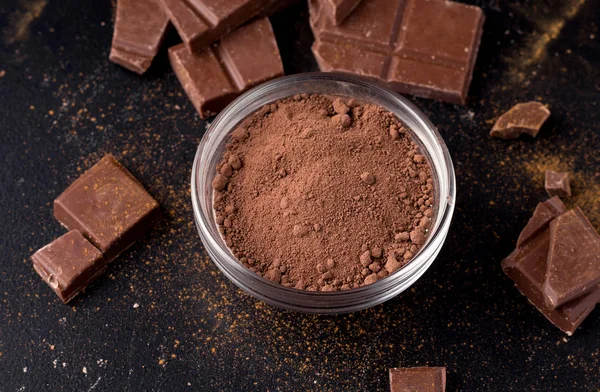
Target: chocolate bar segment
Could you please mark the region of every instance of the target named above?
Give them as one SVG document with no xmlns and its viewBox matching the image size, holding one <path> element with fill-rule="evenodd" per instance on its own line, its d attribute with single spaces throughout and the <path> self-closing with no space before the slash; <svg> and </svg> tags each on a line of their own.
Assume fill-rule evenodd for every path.
<svg viewBox="0 0 600 392">
<path fill-rule="evenodd" d="M 317 7 L 311 1 L 311 25 L 316 37 L 313 52 L 322 71 L 336 71 L 356 74 L 382 81 L 398 92 L 460 104 L 464 104 L 471 79 L 481 37 L 484 15 L 480 8 L 450 1 L 386 0 L 371 0 L 362 2 L 340 26 L 335 26 L 325 14 L 323 7 Z"/>
<path fill-rule="evenodd" d="M 105 257 L 109 262 L 130 246 L 161 218 L 159 206 L 157 202 L 130 173 L 110 155 L 106 155 L 95 165 L 76 180 L 54 202 L 54 214 L 57 220 L 70 230 L 78 230 L 103 253 Z"/>
<path fill-rule="evenodd" d="M 150 66 L 153 59 L 156 55 L 165 35 L 169 21 L 167 16 L 159 0 L 117 0 L 116 15 L 112 44 L 109 60 L 139 74 L 143 74 Z"/>
<path fill-rule="evenodd" d="M 550 196 L 569 197 L 571 196 L 571 189 L 569 179 L 569 173 L 565 172 L 556 172 L 551 170 L 547 170 L 545 174 L 545 188 L 547 192 Z"/>
<path fill-rule="evenodd" d="M 255 21 L 238 29 L 222 39 L 220 43 L 195 54 L 190 53 L 183 44 L 170 48 L 169 53 L 170 62 L 180 82 L 202 119 L 216 114 L 243 92 L 263 82 L 284 75 L 283 67 L 273 30 L 268 19 L 264 18 Z"/>
<path fill-rule="evenodd" d="M 546 279 L 547 262 L 550 244 L 550 229 L 545 222 L 541 228 L 533 232 L 528 236 L 522 234 L 523 241 L 502 263 L 503 271 L 514 281 L 515 285 L 543 315 L 557 327 L 570 336 L 591 312 L 600 298 L 600 286 L 593 291 L 554 309 L 548 305 L 544 291 L 544 287 Z M 546 219 L 538 216 L 543 209 L 539 204 L 534 216 L 529 222 L 546 221 Z M 546 205 L 551 203 L 547 200 Z"/>
<path fill-rule="evenodd" d="M 390 392 L 445 392 L 446 388 L 446 367 L 415 367 L 413 368 L 397 368 L 389 369 L 390 387 Z"/>
<path fill-rule="evenodd" d="M 498 118 L 490 133 L 491 136 L 503 139 L 513 139 L 518 137 L 524 133 L 531 135 L 532 137 L 536 137 L 545 121 L 550 117 L 550 111 L 544 105 L 539 102 L 531 101 L 533 102 L 520 103 L 514 106 L 508 111 Z"/>
<path fill-rule="evenodd" d="M 42 278 L 55 292 L 63 302 L 67 303 L 91 283 L 96 278 L 105 271 L 107 263 L 101 252 L 97 249 L 77 231 L 73 230 L 40 249 L 32 257 L 33 265 L 35 270 Z"/>
<path fill-rule="evenodd" d="M 221 38 L 244 23 L 256 16 L 264 17 L 292 3 L 291 0 L 161 0 L 170 19 L 188 50 L 192 52 L 198 51 Z"/>
<path fill-rule="evenodd" d="M 550 239 L 547 270 L 544 291 L 547 300 L 552 308 L 560 306 L 591 291 L 597 290 L 598 284 L 600 284 L 600 236 L 578 207 L 556 218 L 550 225 Z"/>
<path fill-rule="evenodd" d="M 350 14 L 360 3 L 363 0 L 309 0 L 314 3 L 311 7 L 322 7 L 324 13 L 335 26 L 339 26 Z"/>
</svg>

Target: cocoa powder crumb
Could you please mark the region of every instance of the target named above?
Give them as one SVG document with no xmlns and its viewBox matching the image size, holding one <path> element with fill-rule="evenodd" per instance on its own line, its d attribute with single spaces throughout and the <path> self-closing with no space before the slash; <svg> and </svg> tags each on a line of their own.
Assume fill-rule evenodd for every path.
<svg viewBox="0 0 600 392">
<path fill-rule="evenodd" d="M 426 241 L 435 203 L 431 166 L 405 127 L 395 116 L 378 106 L 317 95 L 299 95 L 266 106 L 245 120 L 234 130 L 213 183 L 215 218 L 225 241 L 239 261 L 258 274 L 274 282 L 301 290 L 318 291 L 346 290 L 375 282 L 398 270 L 412 259 Z"/>
</svg>

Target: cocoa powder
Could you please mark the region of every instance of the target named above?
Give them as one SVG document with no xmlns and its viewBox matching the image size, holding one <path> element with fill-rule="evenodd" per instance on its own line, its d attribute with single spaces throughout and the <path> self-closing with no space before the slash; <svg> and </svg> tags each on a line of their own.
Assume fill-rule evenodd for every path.
<svg viewBox="0 0 600 392">
<path fill-rule="evenodd" d="M 346 290 L 375 282 L 402 267 L 414 257 L 426 240 L 433 217 L 435 192 L 429 163 L 405 127 L 393 114 L 378 106 L 318 95 L 298 95 L 266 106 L 242 122 L 232 134 L 222 161 L 217 166 L 218 173 L 213 182 L 215 192 L 214 207 L 219 230 L 235 257 L 252 271 L 272 281 L 290 287 L 314 291 Z"/>
</svg>

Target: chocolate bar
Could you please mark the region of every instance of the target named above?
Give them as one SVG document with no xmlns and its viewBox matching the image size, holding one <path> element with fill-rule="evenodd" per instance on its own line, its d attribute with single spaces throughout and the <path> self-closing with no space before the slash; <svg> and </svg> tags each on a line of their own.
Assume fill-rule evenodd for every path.
<svg viewBox="0 0 600 392">
<path fill-rule="evenodd" d="M 445 392 L 446 388 L 446 367 L 415 367 L 413 368 L 395 368 L 389 369 L 390 387 L 390 392 Z"/>
<path fill-rule="evenodd" d="M 92 282 L 97 277 L 105 271 L 107 262 L 100 251 L 93 246 L 79 231 L 73 230 L 40 249 L 32 257 L 33 265 L 35 270 L 42 278 L 55 292 L 64 303 L 68 302 Z"/>
<path fill-rule="evenodd" d="M 550 240 L 544 293 L 549 304 L 553 309 L 562 305 L 591 291 L 597 290 L 600 283 L 600 237 L 594 228 L 578 207 L 561 215 L 552 221 L 550 225 Z"/>
<path fill-rule="evenodd" d="M 543 315 L 557 327 L 570 336 L 591 312 L 600 298 L 600 287 L 555 309 L 548 305 L 544 291 L 546 279 L 547 263 L 550 244 L 549 211 L 559 211 L 565 207 L 554 198 L 538 205 L 526 229 L 528 234 L 523 231 L 520 238 L 521 242 L 517 247 L 502 263 L 503 271 L 514 281 L 515 285 Z"/>
<path fill-rule="evenodd" d="M 264 18 L 255 21 L 236 30 L 225 37 L 217 45 L 213 45 L 198 53 L 190 53 L 183 44 L 178 45 L 169 49 L 169 56 L 171 64 L 180 82 L 202 119 L 216 114 L 243 92 L 263 82 L 283 75 L 284 71 L 277 44 L 272 28 L 268 19 Z"/>
<path fill-rule="evenodd" d="M 130 173 L 110 155 L 106 156 L 72 183 L 54 202 L 54 214 L 57 220 L 69 230 L 78 230 L 103 253 L 105 257 L 109 262 L 130 246 L 161 218 L 159 206 L 157 202 Z"/>
<path fill-rule="evenodd" d="M 517 248 L 521 247 L 527 241 L 536 235 L 540 232 L 548 229 L 551 221 L 555 218 L 566 212 L 566 208 L 562 202 L 558 197 L 552 197 L 552 198 L 542 203 L 538 204 L 531 219 L 528 222 L 526 226 L 522 231 L 517 242 Z"/>
<path fill-rule="evenodd" d="M 139 74 L 143 74 L 150 66 L 153 59 L 156 55 L 165 35 L 169 21 L 166 13 L 158 0 L 149 0 L 145 1 L 135 0 L 117 0 L 116 15 L 112 44 L 109 60 Z"/>
<path fill-rule="evenodd" d="M 569 197 L 571 196 L 571 191 L 569 179 L 569 173 L 563 172 L 556 172 L 551 170 L 547 170 L 545 174 L 545 188 L 547 192 L 550 196 Z"/>
<path fill-rule="evenodd" d="M 544 105 L 538 102 L 532 101 L 533 102 L 521 103 L 514 106 L 508 111 L 498 118 L 491 131 L 490 136 L 503 139 L 511 139 L 519 137 L 523 133 L 536 137 L 545 121 L 550 117 L 550 111 Z"/>
<path fill-rule="evenodd" d="M 318 7 L 322 7 L 324 13 L 329 19 L 333 25 L 337 26 L 341 24 L 360 3 L 363 0 L 308 0 L 315 3 L 311 6 L 318 10 Z"/>
<path fill-rule="evenodd" d="M 264 17 L 294 2 L 289 0 L 161 0 L 170 19 L 177 30 L 186 48 L 191 52 L 199 51 L 215 41 L 220 39 L 255 16 Z"/>
<path fill-rule="evenodd" d="M 330 21 L 322 7 L 315 7 L 316 2 L 311 2 L 311 23 L 316 39 L 312 49 L 321 70 L 351 73 L 381 81 L 398 92 L 460 104 L 465 103 L 479 46 L 484 18 L 481 8 L 449 1 L 387 0 L 368 0 L 361 3 L 340 26 L 336 26 Z"/>
</svg>

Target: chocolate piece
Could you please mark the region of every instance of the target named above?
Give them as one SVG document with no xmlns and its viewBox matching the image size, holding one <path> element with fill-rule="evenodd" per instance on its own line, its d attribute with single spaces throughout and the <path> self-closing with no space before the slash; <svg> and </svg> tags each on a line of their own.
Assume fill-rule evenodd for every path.
<svg viewBox="0 0 600 392">
<path fill-rule="evenodd" d="M 68 302 L 91 283 L 94 279 L 104 272 L 107 263 L 101 252 L 85 239 L 79 231 L 73 230 L 37 251 L 32 257 L 34 269 L 55 292 L 64 303 Z"/>
<path fill-rule="evenodd" d="M 334 26 L 321 7 L 315 7 L 316 3 L 311 2 L 311 23 L 316 39 L 312 49 L 321 70 L 351 73 L 382 81 L 398 92 L 460 104 L 465 103 L 479 46 L 484 18 L 482 10 L 478 7 L 447 1 L 370 0 L 361 3 L 340 26 Z"/>
<path fill-rule="evenodd" d="M 558 216 L 566 212 L 566 208 L 562 202 L 558 197 L 554 197 L 542 203 L 539 203 L 535 210 L 533 215 L 519 236 L 517 243 L 517 247 L 521 247 L 525 242 L 537 234 L 542 230 L 548 230 L 551 221 Z"/>
<path fill-rule="evenodd" d="M 143 74 L 150 66 L 153 59 L 156 55 L 165 35 L 169 20 L 159 0 L 118 0 L 117 4 L 113 38 L 109 60 L 139 74 Z"/>
<path fill-rule="evenodd" d="M 318 9 L 318 7 L 322 7 L 322 10 L 329 19 L 333 25 L 337 26 L 341 24 L 351 13 L 360 3 L 363 0 L 309 0 L 315 3 L 313 5 L 314 9 Z"/>
<path fill-rule="evenodd" d="M 503 270 L 514 282 L 516 286 L 543 315 L 557 327 L 570 336 L 594 308 L 596 304 L 600 299 L 600 287 L 590 293 L 573 300 L 555 309 L 551 308 L 546 302 L 544 292 L 544 286 L 546 278 L 547 263 L 550 241 L 550 231 L 547 222 L 529 235 L 520 234 L 522 238 L 526 238 L 502 263 Z M 546 220 L 538 216 L 544 209 L 539 207 L 543 204 L 555 203 L 550 200 L 539 205 L 529 223 Z"/>
<path fill-rule="evenodd" d="M 511 139 L 519 137 L 522 133 L 526 133 L 534 137 L 536 137 L 545 121 L 549 118 L 550 112 L 543 104 L 533 101 L 534 102 L 520 103 L 514 106 L 508 111 L 498 118 L 490 133 L 491 136 L 503 139 Z"/>
<path fill-rule="evenodd" d="M 169 49 L 169 56 L 171 64 L 180 82 L 202 119 L 216 114 L 243 92 L 263 82 L 283 75 L 283 67 L 273 30 L 268 19 L 264 18 L 242 27 L 222 39 L 219 45 L 212 46 L 198 53 L 192 54 L 181 44 Z"/>
<path fill-rule="evenodd" d="M 545 188 L 547 192 L 550 196 L 569 197 L 571 196 L 571 191 L 569 179 L 569 174 L 566 172 L 555 172 L 548 169 L 545 174 Z"/>
<path fill-rule="evenodd" d="M 292 3 L 291 0 L 168 0 L 161 0 L 171 21 L 177 30 L 186 48 L 191 52 L 198 51 L 221 38 L 244 23 L 256 16 L 265 17 Z"/>
<path fill-rule="evenodd" d="M 390 387 L 390 392 L 444 392 L 446 389 L 446 367 L 415 367 L 413 368 L 397 368 L 389 369 Z"/>
<path fill-rule="evenodd" d="M 554 219 L 550 225 L 550 242 L 544 291 L 550 306 L 554 308 L 570 301 L 596 289 L 600 283 L 600 237 L 581 210 L 577 207 Z"/>
<path fill-rule="evenodd" d="M 158 203 L 129 172 L 110 155 L 106 155 L 100 161 L 71 184 L 54 202 L 54 215 L 68 230 L 78 230 L 100 250 L 108 261 L 112 260 L 136 241 L 154 224 L 160 219 L 161 215 Z"/>
</svg>

